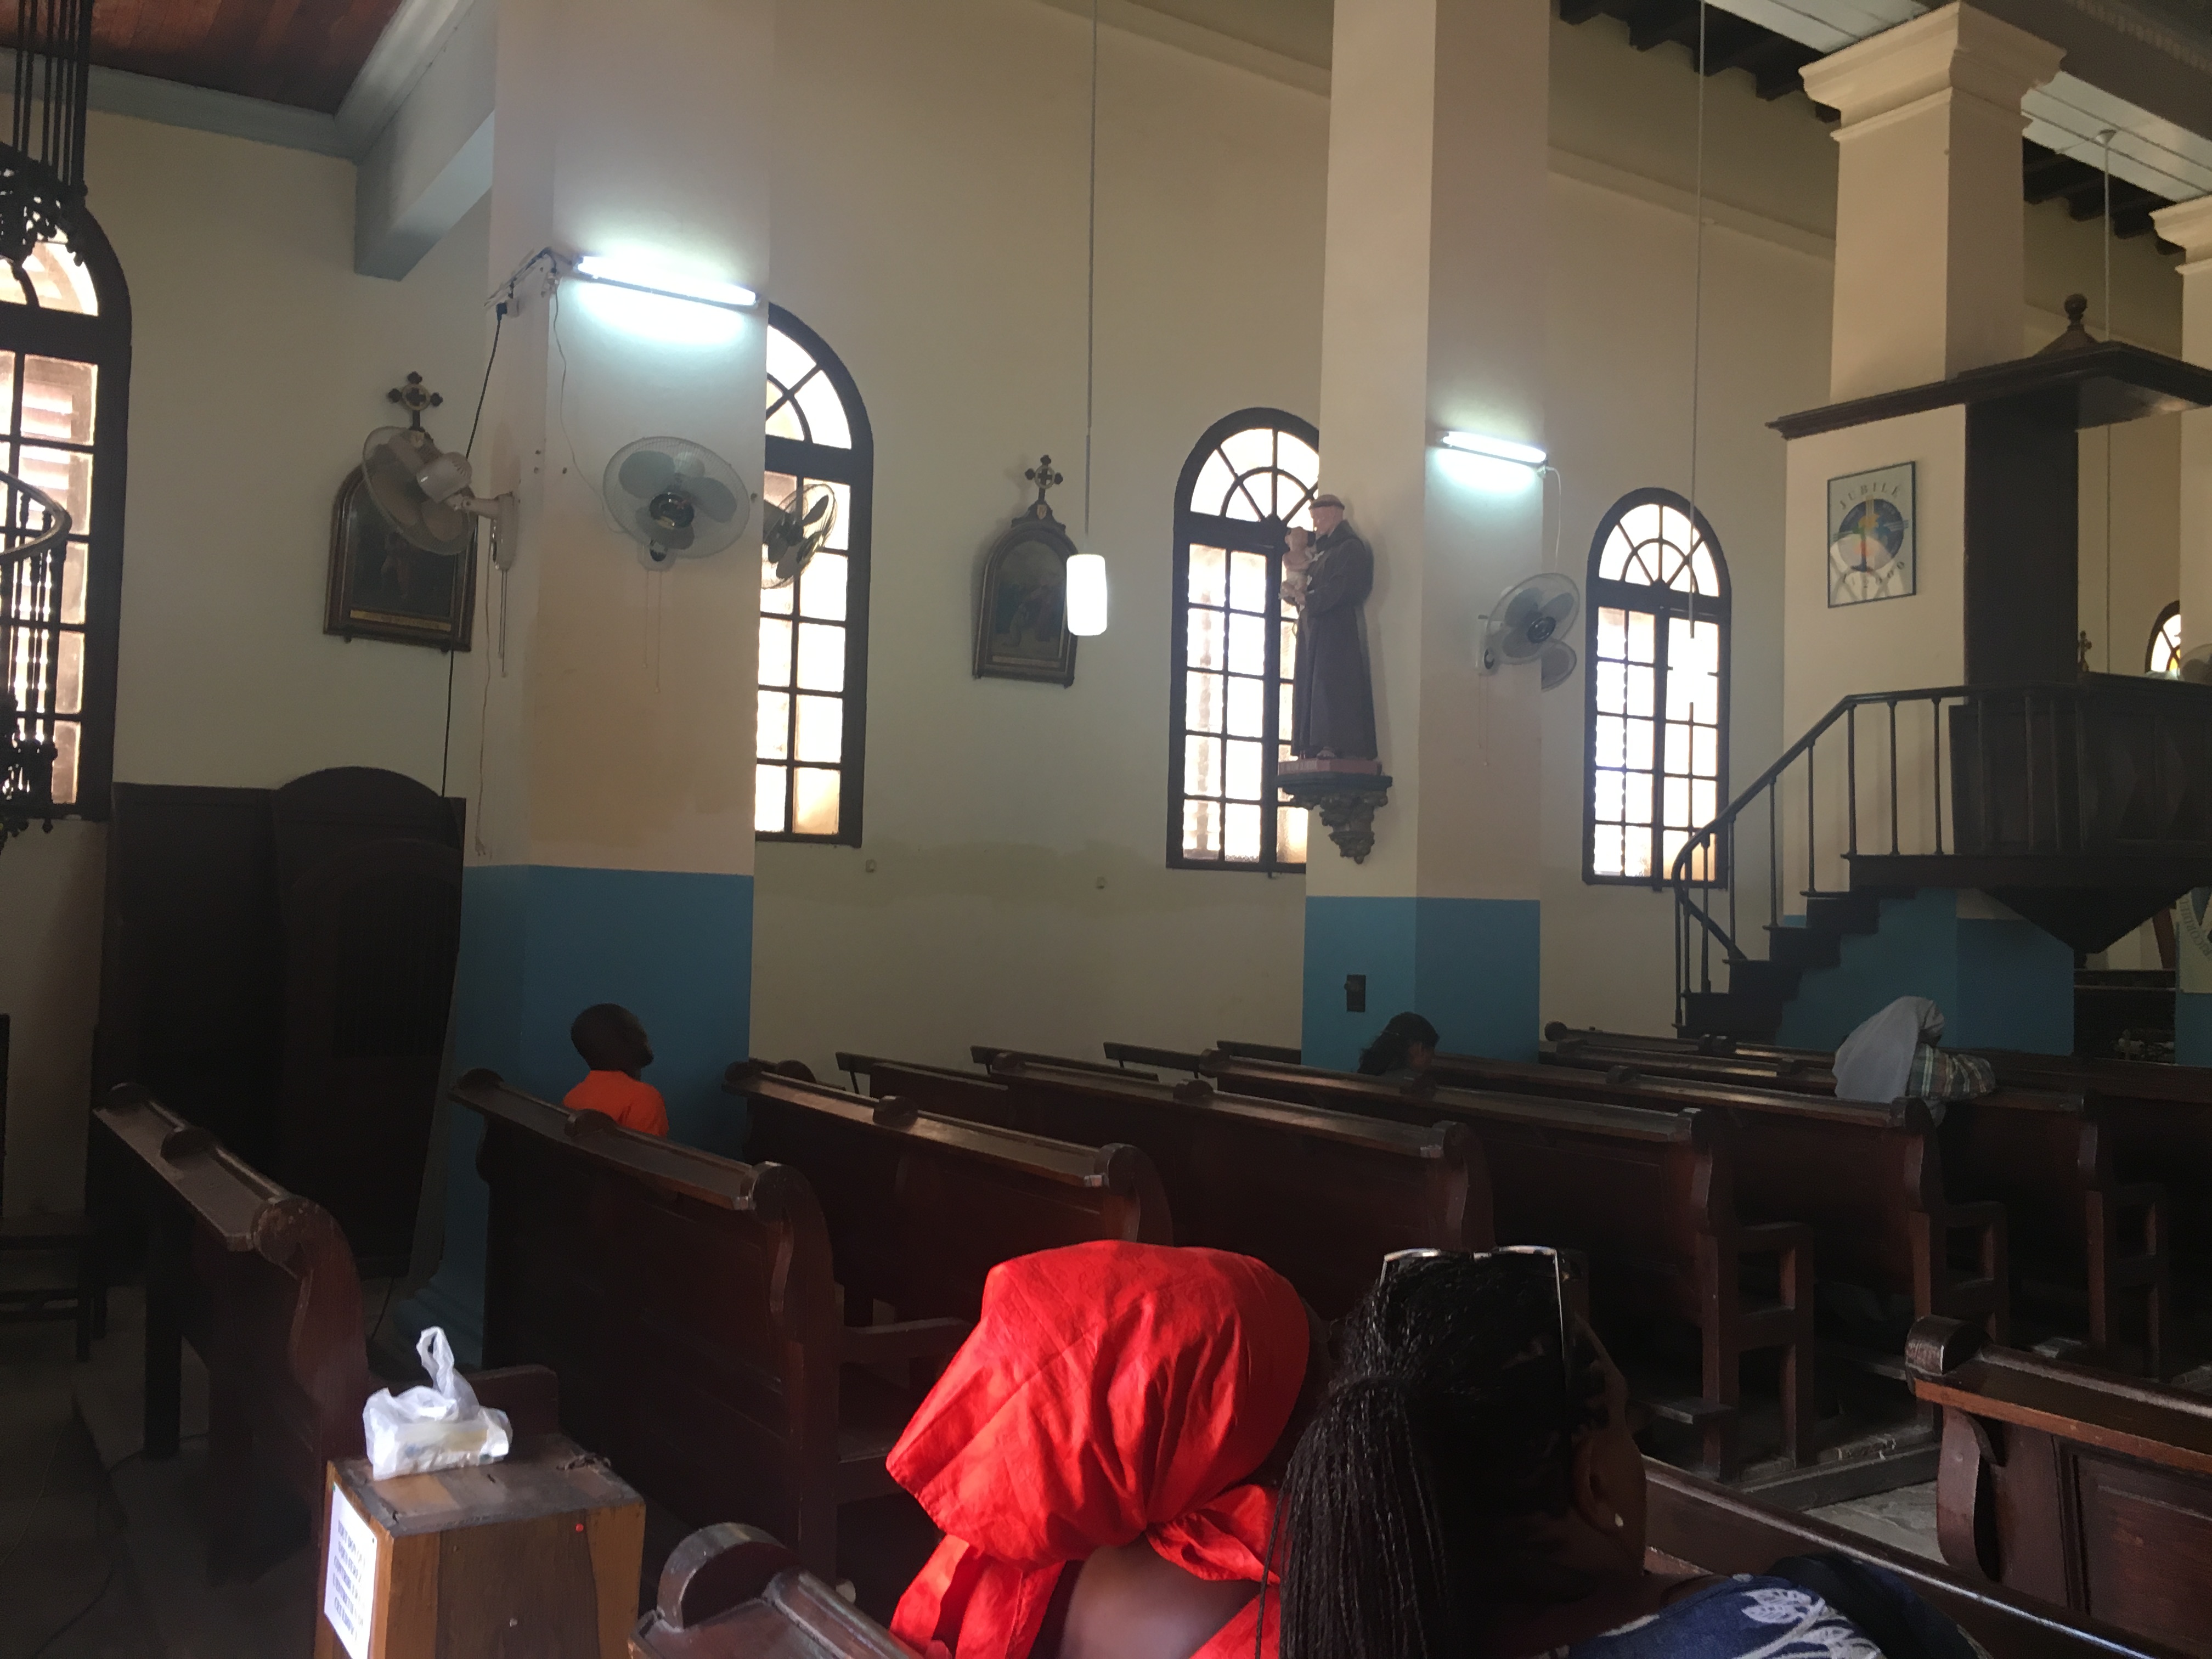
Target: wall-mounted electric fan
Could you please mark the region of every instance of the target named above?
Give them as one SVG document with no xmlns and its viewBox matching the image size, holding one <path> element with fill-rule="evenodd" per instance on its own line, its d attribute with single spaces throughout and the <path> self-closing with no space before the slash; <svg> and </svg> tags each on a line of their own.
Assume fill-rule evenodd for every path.
<svg viewBox="0 0 2212 1659">
<path fill-rule="evenodd" d="M 1565 636 L 1579 609 L 1580 595 L 1571 577 L 1546 571 L 1509 587 L 1487 617 L 1480 655 L 1485 672 L 1496 672 L 1502 665 L 1534 661 L 1540 665 L 1541 690 L 1551 690 L 1572 675 L 1579 655 Z"/>
<path fill-rule="evenodd" d="M 603 481 L 606 503 L 617 524 L 641 546 L 641 562 L 650 569 L 668 569 L 678 559 L 708 557 L 734 544 L 749 520 L 754 495 L 727 461 L 703 446 L 675 436 L 656 436 L 638 440 L 618 451 L 610 461 Z"/>
</svg>

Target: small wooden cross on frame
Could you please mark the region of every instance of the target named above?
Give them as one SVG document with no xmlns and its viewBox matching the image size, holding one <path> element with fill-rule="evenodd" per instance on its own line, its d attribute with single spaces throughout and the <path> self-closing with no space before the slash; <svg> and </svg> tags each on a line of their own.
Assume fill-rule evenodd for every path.
<svg viewBox="0 0 2212 1659">
<path fill-rule="evenodd" d="M 386 400 L 406 408 L 410 416 L 410 429 L 420 430 L 424 409 L 441 406 L 442 395 L 428 391 L 420 374 L 410 372 L 404 386 L 389 389 Z"/>
<path fill-rule="evenodd" d="M 1024 470 L 1024 479 L 1036 484 L 1037 498 L 1029 511 L 1030 517 L 1050 520 L 1053 516 L 1046 501 L 1046 490 L 1064 483 L 1064 476 L 1053 469 L 1050 455 L 1043 454 L 1036 466 Z"/>
</svg>

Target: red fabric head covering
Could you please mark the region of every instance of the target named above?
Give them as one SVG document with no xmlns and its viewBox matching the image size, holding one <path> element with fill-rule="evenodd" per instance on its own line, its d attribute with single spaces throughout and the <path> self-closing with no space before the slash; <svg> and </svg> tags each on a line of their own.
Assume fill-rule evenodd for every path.
<svg viewBox="0 0 2212 1659">
<path fill-rule="evenodd" d="M 1238 1481 L 1258 1466 L 1284 1431 L 1303 1382 L 1309 1340 L 1305 1312 L 1290 1283 L 1255 1260 L 1216 1250 L 1098 1241 L 1017 1259 L 994 1267 L 985 1285 L 981 1320 L 890 1454 L 888 1468 L 947 1536 L 900 1601 L 891 1628 L 910 1647 L 957 1659 L 1026 1659 L 1064 1564 L 1142 1537 L 1164 1559 L 1206 1579 L 1262 1581 L 1273 1496 Z M 1232 1623 L 1250 1650 L 1253 1608 Z"/>
</svg>

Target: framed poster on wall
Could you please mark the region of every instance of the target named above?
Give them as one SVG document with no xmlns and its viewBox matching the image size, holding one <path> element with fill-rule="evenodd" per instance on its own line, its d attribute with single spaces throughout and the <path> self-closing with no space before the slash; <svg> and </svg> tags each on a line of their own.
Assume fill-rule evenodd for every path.
<svg viewBox="0 0 2212 1659">
<path fill-rule="evenodd" d="M 1828 605 L 1832 608 L 1914 595 L 1917 589 L 1915 501 L 1916 463 L 1905 462 L 1829 480 L 1827 496 Z"/>
</svg>

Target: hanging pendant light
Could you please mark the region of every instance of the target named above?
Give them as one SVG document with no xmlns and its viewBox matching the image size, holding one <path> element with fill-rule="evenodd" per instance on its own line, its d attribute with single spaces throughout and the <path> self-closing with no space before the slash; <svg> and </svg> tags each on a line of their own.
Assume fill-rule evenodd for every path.
<svg viewBox="0 0 2212 1659">
<path fill-rule="evenodd" d="M 15 36 L 13 118 L 9 147 L 0 152 L 0 258 L 20 269 L 39 243 L 65 236 L 85 198 L 84 161 L 94 0 L 18 0 Z"/>
</svg>

